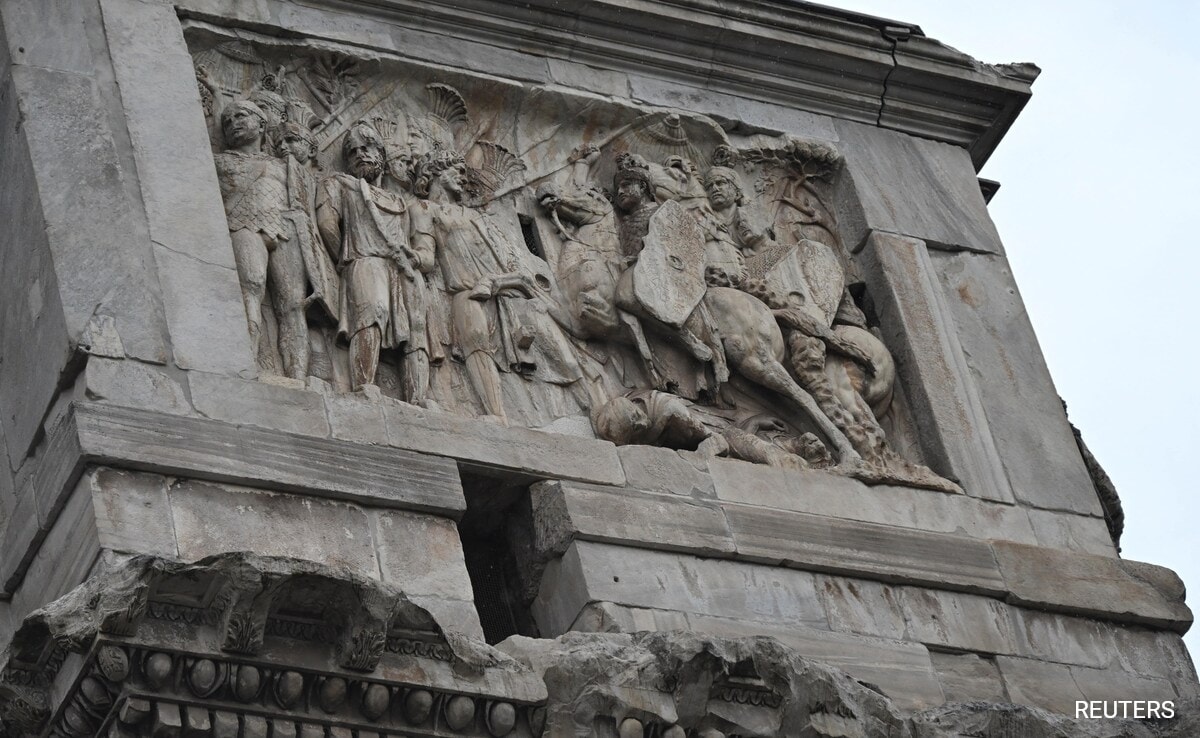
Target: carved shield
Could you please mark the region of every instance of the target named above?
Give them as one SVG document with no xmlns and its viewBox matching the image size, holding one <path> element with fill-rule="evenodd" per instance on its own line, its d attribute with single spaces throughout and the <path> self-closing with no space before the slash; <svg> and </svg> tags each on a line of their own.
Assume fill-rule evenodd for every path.
<svg viewBox="0 0 1200 738">
<path fill-rule="evenodd" d="M 764 275 L 769 286 L 783 295 L 796 292 L 803 295 L 806 308 L 816 316 L 820 317 L 826 325 L 831 325 L 843 293 L 846 281 L 845 272 L 836 256 L 828 246 L 816 241 L 805 239 L 789 247 L 783 258 L 767 268 Z"/>
<path fill-rule="evenodd" d="M 668 325 L 679 328 L 703 298 L 706 288 L 704 276 L 705 258 L 705 240 L 699 224 L 677 201 L 667 201 L 651 216 L 648 232 L 643 240 L 644 246 L 633 269 L 633 287 L 637 299 L 650 315 Z"/>
</svg>

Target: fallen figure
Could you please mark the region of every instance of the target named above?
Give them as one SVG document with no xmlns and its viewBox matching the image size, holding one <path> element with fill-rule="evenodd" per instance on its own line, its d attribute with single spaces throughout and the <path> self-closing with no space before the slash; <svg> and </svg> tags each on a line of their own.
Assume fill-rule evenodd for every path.
<svg viewBox="0 0 1200 738">
<path fill-rule="evenodd" d="M 706 407 L 696 405 L 676 395 L 656 390 L 635 390 L 607 402 L 593 413 L 592 424 L 598 436 L 619 445 L 649 445 L 681 450 L 693 450 L 705 456 L 720 456 L 785 468 L 806 469 L 832 466 L 833 461 L 826 446 L 811 432 L 793 436 L 779 419 L 765 414 L 756 415 L 737 423 Z"/>
</svg>

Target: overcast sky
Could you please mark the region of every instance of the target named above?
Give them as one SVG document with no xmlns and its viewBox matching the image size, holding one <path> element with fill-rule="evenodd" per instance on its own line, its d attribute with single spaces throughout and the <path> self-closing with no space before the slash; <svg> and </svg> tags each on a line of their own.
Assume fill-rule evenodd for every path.
<svg viewBox="0 0 1200 738">
<path fill-rule="evenodd" d="M 1034 62 L 1044 70 L 1033 86 L 1033 97 L 980 174 L 1002 184 L 990 207 L 1057 387 L 1088 444 L 1116 484 L 1127 514 L 1122 556 L 1174 568 L 1189 586 L 1191 608 L 1200 611 L 1200 507 L 1195 479 L 1200 465 L 1200 377 L 1197 319 L 1200 278 L 1197 231 L 1200 164 L 1200 83 L 1200 46 L 1194 35 L 1200 20 L 1200 2 L 1085 2 L 1014 0 L 1001 3 L 954 0 L 826 0 L 841 7 L 920 25 L 926 34 L 988 63 Z M 1195 660 L 1200 660 L 1200 626 L 1185 637 Z"/>
</svg>

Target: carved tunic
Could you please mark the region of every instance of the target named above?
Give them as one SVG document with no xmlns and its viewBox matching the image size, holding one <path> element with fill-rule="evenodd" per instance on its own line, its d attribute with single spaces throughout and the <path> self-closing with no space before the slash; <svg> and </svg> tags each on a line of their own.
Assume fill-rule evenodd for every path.
<svg viewBox="0 0 1200 738">
<path fill-rule="evenodd" d="M 437 245 L 437 260 L 441 267 L 446 289 L 456 302 L 467 298 L 465 293 L 477 286 L 481 281 L 515 271 L 520 258 L 509 238 L 485 216 L 467 207 L 454 203 L 442 203 L 431 207 L 433 228 Z M 527 353 L 513 342 L 520 323 L 513 303 L 525 301 L 523 297 L 500 294 L 485 301 L 491 308 L 489 321 L 492 325 L 486 336 L 477 331 L 456 330 L 455 341 L 465 356 L 481 350 L 492 354 L 501 369 L 518 369 L 535 365 Z"/>
<path fill-rule="evenodd" d="M 465 357 L 478 350 L 489 353 L 500 369 L 528 374 L 552 383 L 567 384 L 579 379 L 580 369 L 559 329 L 548 319 L 540 295 L 529 299 L 515 290 L 506 289 L 482 301 L 490 328 L 485 334 L 476 326 L 468 326 L 456 319 L 454 340 Z M 458 311 L 460 318 L 468 312 L 469 292 L 484 280 L 514 274 L 526 274 L 532 283 L 537 277 L 526 264 L 521 249 L 494 219 L 470 208 L 452 202 L 431 206 L 437 253 L 447 291 L 451 294 L 452 311 Z"/>
<path fill-rule="evenodd" d="M 336 174 L 323 181 L 318 206 L 322 218 L 336 218 L 339 242 L 331 244 L 327 235 L 326 246 L 334 251 L 343 280 L 339 335 L 349 337 L 369 326 L 379 326 L 383 334 L 383 348 L 393 348 L 407 343 L 407 350 L 427 349 L 424 271 L 433 267 L 428 211 L 425 205 L 405 195 L 388 192 L 347 174 Z M 409 248 L 416 258 L 416 265 L 404 250 Z"/>
<path fill-rule="evenodd" d="M 472 289 L 483 278 L 496 276 L 514 271 L 521 257 L 508 235 L 500 231 L 489 218 L 467 207 L 452 203 L 444 203 L 436 206 L 432 214 L 437 243 L 439 248 L 438 259 L 441 265 L 447 289 L 453 293 Z"/>
<path fill-rule="evenodd" d="M 263 234 L 276 241 L 288 240 L 289 230 L 283 221 L 283 213 L 288 207 L 287 167 L 281 159 L 265 155 L 225 151 L 214 156 L 230 233 L 245 229 Z"/>
<path fill-rule="evenodd" d="M 312 173 L 293 157 L 285 157 L 288 200 L 288 209 L 281 216 L 291 223 L 293 232 L 297 235 L 307 277 L 312 289 L 312 296 L 335 320 L 339 319 L 341 308 L 341 290 L 338 275 L 327 251 L 323 245 L 315 224 L 315 209 L 316 181 Z"/>
</svg>

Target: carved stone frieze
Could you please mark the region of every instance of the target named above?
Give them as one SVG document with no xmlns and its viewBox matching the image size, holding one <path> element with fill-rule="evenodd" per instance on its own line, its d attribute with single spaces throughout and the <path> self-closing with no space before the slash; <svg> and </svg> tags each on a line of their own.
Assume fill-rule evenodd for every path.
<svg viewBox="0 0 1200 738">
<path fill-rule="evenodd" d="M 65 597 L 30 615 L 15 634 L 0 681 L 0 718 L 8 735 L 49 734 L 79 738 L 104 732 L 156 736 L 179 729 L 190 735 L 255 736 L 306 729 L 322 736 L 349 726 L 368 733 L 401 730 L 408 735 L 529 735 L 529 696 L 541 699 L 540 681 L 512 673 L 519 667 L 483 646 L 443 632 L 431 615 L 390 587 L 308 562 L 230 554 L 187 565 L 142 556 L 109 561 L 100 572 Z M 72 652 L 84 657 L 66 677 L 74 684 L 67 700 L 54 705 L 51 694 L 63 663 Z M 116 613 L 138 612 L 137 618 L 124 620 L 119 633 L 105 627 Z M 511 694 L 487 695 L 487 684 L 506 683 Z M 280 654 L 305 655 L 291 663 L 278 661 Z"/>
<path fill-rule="evenodd" d="M 82 738 L 106 731 L 111 735 L 160 735 L 178 730 L 190 735 L 253 737 L 271 735 L 340 735 L 343 729 L 375 734 L 402 730 L 407 735 L 432 736 L 455 735 L 489 737 L 531 735 L 529 713 L 537 708 L 501 699 L 454 693 L 412 685 L 375 681 L 223 659 L 202 654 L 155 650 L 115 643 L 101 644 L 71 697 L 51 722 L 50 735 L 66 738 Z M 114 660 L 124 664 L 125 669 L 112 669 Z"/>
<path fill-rule="evenodd" d="M 263 372 L 373 396 L 384 393 L 429 408 L 536 428 L 570 416 L 590 418 L 596 436 L 617 442 L 661 445 L 787 467 L 829 467 L 871 483 L 892 482 L 958 492 L 958 486 L 894 450 L 879 419 L 895 413 L 895 361 L 873 328 L 851 254 L 842 245 L 833 195 L 842 159 L 832 144 L 764 134 L 731 134 L 704 116 L 642 109 L 434 71 L 415 64 L 242 34 L 236 40 L 207 25 L 189 32 L 247 312 Z M 247 649 L 261 636 L 245 631 Z"/>
</svg>

